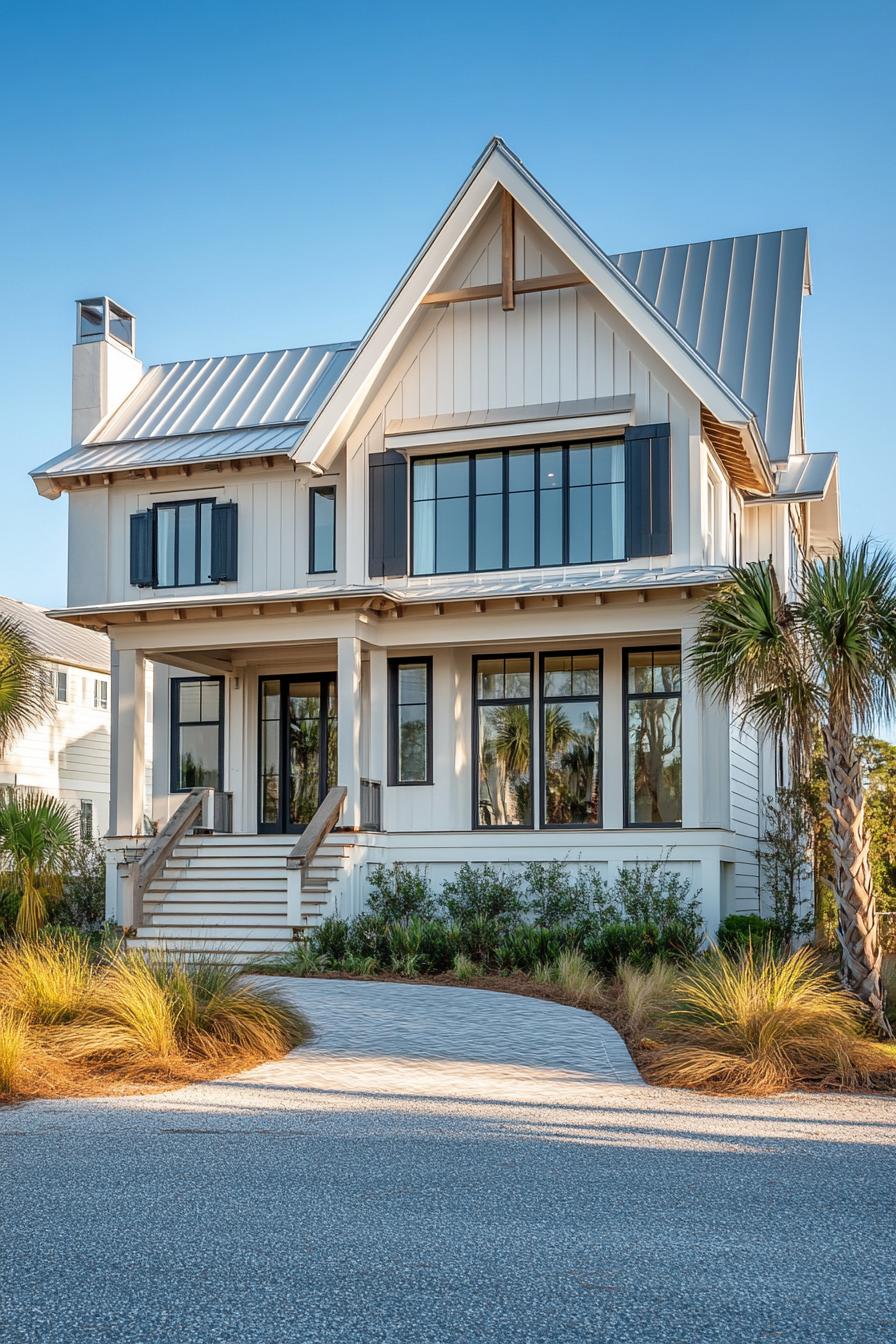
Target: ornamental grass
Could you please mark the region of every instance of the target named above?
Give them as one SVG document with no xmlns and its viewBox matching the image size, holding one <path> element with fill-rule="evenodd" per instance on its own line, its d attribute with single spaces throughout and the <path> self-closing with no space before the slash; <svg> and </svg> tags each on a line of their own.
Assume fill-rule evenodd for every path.
<svg viewBox="0 0 896 1344">
<path fill-rule="evenodd" d="M 891 1086 L 896 1068 L 896 1047 L 871 1039 L 860 1003 L 843 991 L 809 948 L 802 948 L 788 958 L 776 957 L 772 949 L 747 949 L 736 959 L 714 950 L 678 973 L 674 992 L 676 1004 L 659 1018 L 639 1064 L 651 1083 L 721 1094 L 763 1096 L 806 1087 L 853 1088 L 872 1085 L 887 1075 Z"/>
<path fill-rule="evenodd" d="M 42 1096 L 83 1095 L 161 1087 L 217 1076 L 284 1054 L 308 1035 L 307 1024 L 273 986 L 259 987 L 246 981 L 233 963 L 201 958 L 189 962 L 157 952 L 147 957 L 121 947 L 93 960 L 86 941 L 73 934 L 12 942 L 0 948 L 0 1097 L 9 1100 Z"/>
</svg>

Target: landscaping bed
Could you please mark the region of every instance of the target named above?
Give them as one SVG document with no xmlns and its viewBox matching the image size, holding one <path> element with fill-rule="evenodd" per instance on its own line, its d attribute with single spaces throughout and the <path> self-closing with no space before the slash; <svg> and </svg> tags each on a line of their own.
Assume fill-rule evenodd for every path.
<svg viewBox="0 0 896 1344">
<path fill-rule="evenodd" d="M 237 968 L 217 961 L 193 961 L 188 965 L 161 957 L 147 959 L 115 943 L 97 952 L 87 939 L 67 932 L 0 944 L 0 1101 L 150 1092 L 227 1075 L 280 1056 L 307 1037 L 309 1029 L 303 1018 L 273 989 L 247 983 Z"/>
</svg>

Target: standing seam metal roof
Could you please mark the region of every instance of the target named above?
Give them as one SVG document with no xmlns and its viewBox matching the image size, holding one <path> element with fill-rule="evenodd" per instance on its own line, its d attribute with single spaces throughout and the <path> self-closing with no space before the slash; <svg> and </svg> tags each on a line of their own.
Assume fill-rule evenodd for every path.
<svg viewBox="0 0 896 1344">
<path fill-rule="evenodd" d="M 808 234 L 802 228 L 617 254 L 610 259 L 720 376 L 729 388 L 755 413 L 772 462 L 786 462 L 789 454 L 798 372 L 802 297 L 808 285 Z"/>
</svg>

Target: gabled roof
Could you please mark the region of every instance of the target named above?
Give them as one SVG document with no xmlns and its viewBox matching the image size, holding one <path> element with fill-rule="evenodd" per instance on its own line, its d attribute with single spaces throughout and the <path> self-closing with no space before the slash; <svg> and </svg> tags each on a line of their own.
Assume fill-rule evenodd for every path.
<svg viewBox="0 0 896 1344">
<path fill-rule="evenodd" d="M 465 181 L 358 346 L 342 376 L 316 414 L 294 456 L 307 465 L 329 462 L 392 352 L 407 329 L 426 293 L 433 289 L 484 212 L 504 188 L 590 283 L 602 293 L 721 423 L 737 426 L 758 484 L 771 487 L 767 453 L 755 413 L 637 286 L 559 205 L 501 140 L 495 139 L 488 144 Z"/>
<path fill-rule="evenodd" d="M 110 643 L 105 636 L 94 631 L 62 623 L 49 617 L 45 609 L 0 595 L 0 619 L 12 621 L 26 633 L 46 661 L 108 673 L 110 668 Z"/>
<path fill-rule="evenodd" d="M 611 259 L 755 414 L 772 462 L 787 462 L 790 447 L 798 373 L 802 297 L 809 289 L 808 235 L 805 228 L 787 230 L 618 254 Z"/>
<path fill-rule="evenodd" d="M 608 256 L 566 213 L 500 139 L 491 141 L 361 341 L 151 366 L 124 403 L 81 446 L 67 450 L 31 473 L 42 493 L 59 494 L 61 479 L 103 472 L 286 453 L 309 467 L 328 464 L 390 355 L 418 312 L 420 300 L 442 275 L 502 186 L 592 284 L 596 285 L 693 392 L 741 455 L 744 480 L 770 489 L 769 461 L 787 461 L 798 377 L 801 298 L 808 281 L 807 231 L 798 229 Z"/>
</svg>

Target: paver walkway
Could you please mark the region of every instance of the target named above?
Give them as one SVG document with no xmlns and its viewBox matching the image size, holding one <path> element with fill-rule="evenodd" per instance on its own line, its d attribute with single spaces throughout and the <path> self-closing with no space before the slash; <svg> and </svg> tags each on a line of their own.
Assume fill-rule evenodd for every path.
<svg viewBox="0 0 896 1344">
<path fill-rule="evenodd" d="M 712 1099 L 644 1086 L 615 1033 L 595 1016 L 534 999 L 436 987 L 325 981 L 280 981 L 317 1029 L 311 1046 L 235 1078 L 144 1098 L 34 1104 L 0 1111 L 0 1202 L 4 1222 L 0 1270 L 0 1336 L 5 1344 L 207 1344 L 375 1344 L 587 1341 L 751 1344 L 765 1340 L 850 1344 L 896 1340 L 892 1271 L 896 1106 L 890 1099 L 793 1096 L 762 1102 Z"/>
</svg>

